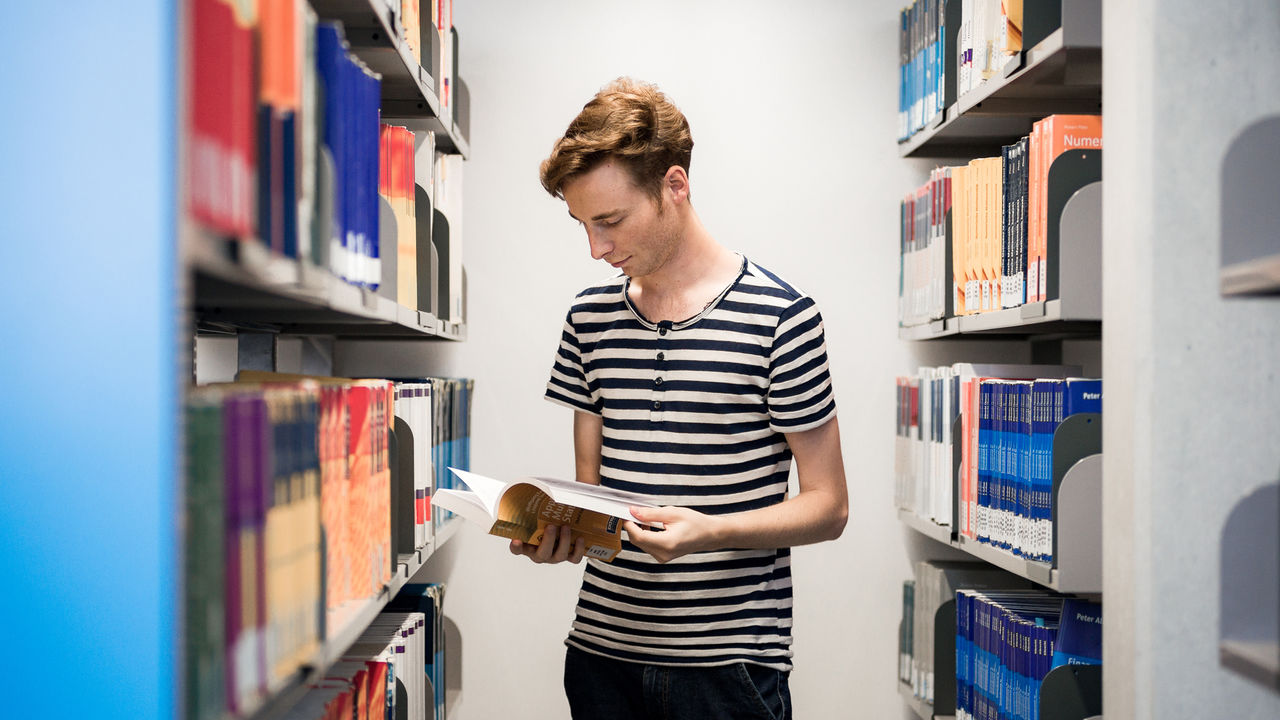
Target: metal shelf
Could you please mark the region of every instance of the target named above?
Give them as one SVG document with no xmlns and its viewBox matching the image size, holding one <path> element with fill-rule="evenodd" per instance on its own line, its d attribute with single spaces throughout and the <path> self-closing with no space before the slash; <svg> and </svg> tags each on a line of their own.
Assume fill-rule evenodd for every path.
<svg viewBox="0 0 1280 720">
<path fill-rule="evenodd" d="M 1014 308 L 991 312 L 936 320 L 924 325 L 899 328 L 898 335 L 901 340 L 918 341 L 969 335 L 1046 335 L 1097 336 L 1101 334 L 1101 318 L 1064 316 L 1061 300 L 1049 300 L 1031 303 Z"/>
<path fill-rule="evenodd" d="M 951 527 L 939 525 L 927 519 L 918 516 L 909 510 L 898 509 L 898 517 L 901 522 L 916 531 L 938 542 L 946 544 L 953 544 L 953 533 Z"/>
<path fill-rule="evenodd" d="M 1030 560 L 1003 549 L 963 535 L 952 536 L 951 528 L 937 525 L 906 510 L 898 510 L 899 520 L 914 531 L 983 561 L 1057 592 L 1099 596 L 1102 592 L 1101 563 L 1101 415 L 1081 414 L 1067 419 L 1055 434 L 1055 445 L 1065 448 L 1061 455 L 1055 454 L 1053 462 L 1055 481 L 1054 561 L 1050 563 Z"/>
<path fill-rule="evenodd" d="M 469 144 L 451 120 L 442 120 L 437 85 L 429 70 L 416 60 L 408 46 L 403 40 L 398 14 L 392 12 L 384 0 L 312 0 L 311 4 L 322 19 L 341 21 L 352 52 L 371 69 L 382 75 L 382 117 L 384 121 L 403 125 L 415 130 L 429 130 L 436 133 L 436 147 L 442 151 L 467 157 L 470 151 Z"/>
<path fill-rule="evenodd" d="M 915 696 L 911 688 L 908 684 L 898 681 L 898 691 L 908 705 L 917 716 L 923 720 L 954 720 L 955 715 L 936 715 L 933 711 L 933 705 L 920 698 Z"/>
<path fill-rule="evenodd" d="M 325 641 L 312 660 L 279 688 L 275 689 L 257 710 L 242 716 L 248 720 L 272 720 L 283 716 L 299 702 L 308 691 L 350 648 L 385 607 L 414 576 L 436 550 L 443 546 L 456 532 L 462 519 L 454 518 L 443 525 L 434 539 L 413 553 L 402 555 L 390 582 L 375 597 L 362 601 L 354 601 L 329 611 L 326 620 L 326 628 L 340 628 Z M 238 716 L 228 715 L 226 720 L 234 720 Z"/>
<path fill-rule="evenodd" d="M 184 232 L 188 261 L 194 275 L 193 310 L 197 320 L 197 329 L 232 328 L 282 333 L 366 337 L 435 338 L 450 340 L 465 339 L 465 325 L 450 323 L 446 329 L 434 315 L 402 306 L 371 290 L 349 284 L 329 272 L 306 261 L 272 255 L 258 243 L 213 237 L 191 224 Z"/>
<path fill-rule="evenodd" d="M 1064 316 L 1061 299 L 1035 302 L 1009 309 L 960 317 L 956 319 L 959 334 L 1039 334 L 1050 333 L 1073 334 L 1101 334 L 1101 318 Z"/>
<path fill-rule="evenodd" d="M 932 321 L 928 323 L 912 326 L 900 326 L 898 330 L 899 340 L 927 340 L 951 336 L 959 333 L 959 329 L 955 318 L 947 318 Z"/>
</svg>

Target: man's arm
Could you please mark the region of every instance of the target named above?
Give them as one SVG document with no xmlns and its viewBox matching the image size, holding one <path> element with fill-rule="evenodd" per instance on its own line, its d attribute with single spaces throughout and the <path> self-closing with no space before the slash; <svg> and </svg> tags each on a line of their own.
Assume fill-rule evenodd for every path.
<svg viewBox="0 0 1280 720">
<path fill-rule="evenodd" d="M 644 523 L 661 522 L 666 529 L 659 531 L 645 529 L 629 520 L 623 524 L 632 542 L 663 563 L 693 552 L 727 548 L 764 549 L 796 546 L 836 539 L 841 535 L 847 521 L 848 497 L 837 419 L 833 418 L 819 427 L 785 435 L 798 467 L 798 494 L 774 506 L 725 515 L 709 515 L 686 508 L 632 508 L 633 515 Z"/>
<path fill-rule="evenodd" d="M 575 411 L 573 429 L 576 475 L 576 481 L 596 485 L 600 483 L 599 467 L 601 463 L 603 422 L 601 417 L 584 411 Z M 511 540 L 510 550 L 513 554 L 526 556 L 538 563 L 558 563 L 566 560 L 578 564 L 585 553 L 585 541 L 581 538 L 572 546 L 568 543 L 569 527 L 561 526 L 557 534 L 549 527 L 540 546 L 527 545 L 518 540 Z"/>
</svg>

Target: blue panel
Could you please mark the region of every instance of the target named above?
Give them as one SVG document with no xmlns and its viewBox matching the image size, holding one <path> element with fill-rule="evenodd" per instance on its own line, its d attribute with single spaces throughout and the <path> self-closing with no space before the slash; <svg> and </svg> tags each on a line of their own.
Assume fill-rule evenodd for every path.
<svg viewBox="0 0 1280 720">
<path fill-rule="evenodd" d="M 175 3 L 156 0 L 116 3 L 72 1 L 8 3 L 0 27 L 0 83 L 4 96 L 0 127 L 0 347 L 0 376 L 4 384 L 0 434 L 0 674 L 7 682 L 4 717 L 172 718 L 175 706 L 177 366 L 175 236 Z"/>
</svg>

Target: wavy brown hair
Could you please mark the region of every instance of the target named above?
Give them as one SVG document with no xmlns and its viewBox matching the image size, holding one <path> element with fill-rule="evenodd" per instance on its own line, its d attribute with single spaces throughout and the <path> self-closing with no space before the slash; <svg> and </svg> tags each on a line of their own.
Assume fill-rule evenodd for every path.
<svg viewBox="0 0 1280 720">
<path fill-rule="evenodd" d="M 656 200 L 660 199 L 664 176 L 672 166 L 680 166 L 688 173 L 693 143 L 688 123 L 682 112 L 654 85 L 622 77 L 608 84 L 589 101 L 554 146 L 551 154 L 540 166 L 541 185 L 553 196 L 563 198 L 563 187 L 566 182 L 591 170 L 609 158 L 617 159 L 627 168 L 635 185 Z"/>
</svg>

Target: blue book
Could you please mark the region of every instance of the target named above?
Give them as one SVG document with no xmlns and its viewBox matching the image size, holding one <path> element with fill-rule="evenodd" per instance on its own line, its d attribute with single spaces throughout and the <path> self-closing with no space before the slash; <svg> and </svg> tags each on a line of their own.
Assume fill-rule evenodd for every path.
<svg viewBox="0 0 1280 720">
<path fill-rule="evenodd" d="M 1064 381 L 1057 379 L 1039 379 L 1033 384 L 1031 435 L 1031 466 L 1030 475 L 1031 497 L 1030 504 L 1032 524 L 1034 528 L 1032 557 L 1043 560 L 1050 551 L 1047 534 L 1047 526 L 1050 520 L 1050 503 L 1052 488 L 1050 457 L 1053 434 L 1060 419 L 1055 411 L 1054 397 L 1061 389 Z"/>
<path fill-rule="evenodd" d="M 1011 445 L 1010 438 L 1011 434 L 1013 402 L 1013 386 L 1007 381 L 1003 381 L 997 385 L 997 430 L 996 435 L 997 451 L 996 479 L 998 503 L 998 524 L 997 545 L 1003 549 L 1011 548 L 1009 540 L 1009 528 L 1011 524 L 1011 510 L 1010 493 L 1012 486 L 1012 477 L 1009 460 Z"/>
<path fill-rule="evenodd" d="M 957 715 L 963 716 L 969 713 L 967 698 L 970 679 L 968 641 L 969 643 L 969 605 L 972 599 L 967 592 L 961 590 L 956 593 L 956 636 L 955 640 L 956 656 L 955 660 L 956 672 L 956 691 L 955 698 Z"/>
<path fill-rule="evenodd" d="M 346 115 L 343 93 L 344 57 L 342 27 L 339 23 L 321 22 L 316 27 L 316 44 L 318 84 L 323 98 L 324 126 L 321 132 L 322 145 L 332 159 L 334 167 L 331 228 L 331 234 L 327 241 L 329 245 L 330 269 L 341 278 L 347 279 L 346 264 L 346 234 L 343 222 L 346 216 L 344 188 L 347 172 L 344 144 Z"/>
<path fill-rule="evenodd" d="M 1067 378 L 1064 399 L 1064 419 L 1075 414 L 1088 413 L 1102 413 L 1102 379 Z"/>
<path fill-rule="evenodd" d="M 1056 645 L 1052 653 L 1050 668 L 1071 664 L 1078 665 L 1094 665 L 1101 664 L 1102 656 L 1102 605 L 1098 603 L 1072 598 L 1064 599 Z"/>
<path fill-rule="evenodd" d="M 1024 381 L 1020 383 L 1020 398 L 1018 478 L 1019 482 L 1019 547 L 1022 555 L 1030 557 L 1033 553 L 1034 526 L 1032 518 L 1031 453 L 1031 424 L 1032 418 L 1034 381 Z"/>
<path fill-rule="evenodd" d="M 992 400 L 994 381 L 985 380 L 980 383 L 979 390 L 978 444 L 977 530 L 977 539 L 982 542 L 990 542 L 991 507 L 991 456 L 992 434 Z"/>
</svg>

